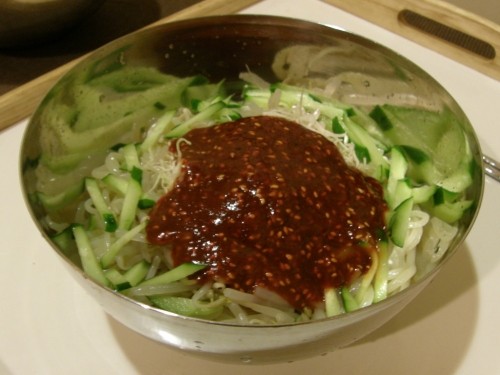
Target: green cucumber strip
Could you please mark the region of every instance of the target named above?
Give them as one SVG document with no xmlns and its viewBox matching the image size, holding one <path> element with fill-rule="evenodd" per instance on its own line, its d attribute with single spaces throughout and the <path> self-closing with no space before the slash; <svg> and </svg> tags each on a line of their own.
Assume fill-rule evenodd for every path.
<svg viewBox="0 0 500 375">
<path fill-rule="evenodd" d="M 112 174 L 109 174 L 104 177 L 103 177 L 101 181 L 109 188 L 114 192 L 122 196 L 125 196 L 128 186 L 128 181 L 125 179 L 116 175 Z"/>
<path fill-rule="evenodd" d="M 370 153 L 366 147 L 355 144 L 355 153 L 357 158 L 360 162 L 368 164 L 371 162 L 371 158 Z"/>
<path fill-rule="evenodd" d="M 390 161 L 389 174 L 387 182 L 386 192 L 387 198 L 389 205 L 395 201 L 395 196 L 396 188 L 398 181 L 404 178 L 408 167 L 408 164 L 405 157 L 400 149 L 396 146 L 391 148 L 390 153 Z"/>
<path fill-rule="evenodd" d="M 158 285 L 171 283 L 185 278 L 207 267 L 207 266 L 203 264 L 188 263 L 184 263 L 162 274 L 147 280 L 140 283 L 141 286 L 150 285 Z"/>
<path fill-rule="evenodd" d="M 150 265 L 147 261 L 143 260 L 133 266 L 124 273 L 124 277 L 129 283 L 132 287 L 137 285 L 144 280 L 149 270 L 150 266 Z"/>
<path fill-rule="evenodd" d="M 404 201 L 411 197 L 413 192 L 412 188 L 408 179 L 404 178 L 397 181 L 395 189 L 394 194 L 390 199 L 391 200 L 389 203 L 391 207 L 396 207 Z"/>
<path fill-rule="evenodd" d="M 131 285 L 129 282 L 121 272 L 115 268 L 110 268 L 106 270 L 104 270 L 104 274 L 114 287 L 115 290 L 119 291 L 127 289 L 131 287 Z"/>
<path fill-rule="evenodd" d="M 100 284 L 105 286 L 109 286 L 109 281 L 106 277 L 99 263 L 93 250 L 86 232 L 81 225 L 75 225 L 72 227 L 73 231 L 73 236 L 74 236 L 82 264 L 83 270 L 90 278 Z"/>
<path fill-rule="evenodd" d="M 410 160 L 414 163 L 418 165 L 426 162 L 430 162 L 430 157 L 423 151 L 415 147 L 413 147 L 405 145 L 400 145 L 400 146 L 404 153 L 408 158 Z"/>
<path fill-rule="evenodd" d="M 436 184 L 441 187 L 449 191 L 456 192 L 462 192 L 473 183 L 473 178 L 470 167 L 467 163 L 464 163 L 452 174 L 444 179 L 437 181 Z"/>
<path fill-rule="evenodd" d="M 156 203 L 156 201 L 155 200 L 143 197 L 143 198 L 140 199 L 138 203 L 138 208 L 141 209 L 145 209 L 152 208 Z"/>
<path fill-rule="evenodd" d="M 143 141 L 139 146 L 140 152 L 143 152 L 151 148 L 160 138 L 162 134 L 166 132 L 167 128 L 172 125 L 172 120 L 175 114 L 175 111 L 168 111 L 159 118 L 156 122 L 149 130 L 146 137 Z"/>
<path fill-rule="evenodd" d="M 131 143 L 129 143 L 120 148 L 120 152 L 121 152 L 124 158 L 126 170 L 130 172 L 131 171 L 132 171 L 134 167 L 136 168 L 140 168 L 140 163 L 136 145 Z"/>
<path fill-rule="evenodd" d="M 57 246 L 60 249 L 65 253 L 67 253 L 72 247 L 74 243 L 73 230 L 72 226 L 70 225 L 63 230 L 50 237 L 51 239 Z"/>
<path fill-rule="evenodd" d="M 132 241 L 135 236 L 146 228 L 147 222 L 144 221 L 123 234 L 112 244 L 110 246 L 106 253 L 101 257 L 101 262 L 102 268 L 107 268 L 113 265 L 115 262 L 116 257 L 125 245 L 131 241 Z"/>
<path fill-rule="evenodd" d="M 118 194 L 122 196 L 126 195 L 128 187 L 128 180 L 125 179 L 112 174 L 108 174 L 101 180 L 109 189 Z M 147 209 L 152 207 L 155 205 L 156 201 L 152 199 L 148 198 L 146 194 L 143 194 L 140 198 L 137 206 L 140 209 Z"/>
<path fill-rule="evenodd" d="M 373 284 L 374 286 L 374 303 L 384 300 L 387 296 L 388 274 L 389 265 L 388 264 L 388 260 L 389 256 L 388 251 L 388 243 L 385 241 L 380 241 L 378 244 L 378 265 Z"/>
<path fill-rule="evenodd" d="M 379 259 L 378 255 L 376 251 L 371 251 L 372 264 L 370 266 L 369 270 L 362 277 L 359 287 L 354 296 L 359 306 L 364 299 L 366 293 L 373 281 L 376 275 L 379 265 Z"/>
<path fill-rule="evenodd" d="M 451 203 L 449 202 L 444 202 L 440 204 L 430 207 L 426 206 L 430 213 L 440 219 L 449 224 L 453 224 L 460 220 L 464 214 L 464 212 L 472 206 L 473 202 L 472 200 L 463 200 Z"/>
<path fill-rule="evenodd" d="M 93 178 L 87 177 L 89 178 L 85 178 L 85 187 L 91 198 L 94 205 L 96 209 L 99 213 L 104 222 L 105 226 L 105 231 L 109 232 L 113 232 L 117 229 L 117 225 L 115 217 L 104 199 L 101 191 L 96 180 Z"/>
<path fill-rule="evenodd" d="M 300 103 L 300 105 L 309 110 L 319 110 L 321 114 L 332 119 L 338 116 L 343 117 L 349 107 L 336 103 L 334 104 L 330 98 L 325 102 L 315 94 L 312 94 L 304 89 L 298 89 L 281 83 L 272 86 L 269 90 L 252 88 L 244 91 L 245 101 L 252 102 L 262 108 L 267 108 L 272 95 L 276 90 L 280 90 L 280 104 L 289 108 Z"/>
<path fill-rule="evenodd" d="M 226 107 L 226 108 L 221 109 L 219 113 L 218 112 L 218 117 L 219 121 L 223 122 L 227 122 L 236 121 L 242 118 L 242 115 L 236 110 L 235 109 Z"/>
<path fill-rule="evenodd" d="M 446 202 L 449 203 L 455 202 L 460 196 L 460 194 L 458 193 L 452 192 L 440 187 L 438 187 L 435 192 L 433 196 L 433 202 L 435 206 Z"/>
<path fill-rule="evenodd" d="M 402 146 L 411 162 L 408 175 L 417 181 L 423 181 L 430 185 L 439 185 L 453 191 L 461 191 L 472 182 L 468 165 L 471 160 L 471 153 L 461 121 L 447 106 L 438 111 L 431 111 L 420 108 L 388 105 L 375 106 L 370 115 L 385 133 L 385 138 L 392 144 Z"/>
<path fill-rule="evenodd" d="M 142 182 L 143 171 L 141 168 L 134 166 L 130 172 L 130 174 L 131 178 L 141 184 Z"/>
<path fill-rule="evenodd" d="M 383 132 L 375 121 L 368 114 L 361 110 L 354 107 L 347 110 L 347 114 L 350 118 L 364 129 L 371 137 L 375 139 L 382 149 L 386 148 L 387 144 Z"/>
<path fill-rule="evenodd" d="M 377 105 L 373 109 L 369 114 L 372 119 L 374 119 L 381 129 L 381 130 L 385 132 L 390 130 L 394 127 L 393 126 L 392 122 L 384 111 L 381 106 Z"/>
<path fill-rule="evenodd" d="M 432 198 L 435 192 L 436 192 L 437 186 L 433 185 L 421 185 L 423 186 L 413 187 L 412 190 L 412 195 L 414 198 L 414 204 L 418 204 L 423 203 L 427 201 L 431 198 Z"/>
<path fill-rule="evenodd" d="M 331 122 L 331 127 L 332 125 L 331 131 L 336 134 L 344 134 L 346 133 L 345 126 L 340 120 L 338 116 L 336 117 L 334 117 Z"/>
<path fill-rule="evenodd" d="M 42 204 L 45 209 L 49 212 L 53 212 L 58 210 L 66 206 L 77 199 L 80 195 L 84 192 L 85 188 L 83 180 L 82 180 L 77 183 L 61 192 L 55 195 L 51 195 L 40 192 L 36 193 L 37 198 Z"/>
<path fill-rule="evenodd" d="M 189 298 L 173 296 L 150 296 L 149 298 L 153 305 L 159 308 L 179 315 L 204 319 L 214 319 L 222 313 L 224 308 L 224 299 L 221 299 L 221 303 L 206 303 L 195 301 Z"/>
<path fill-rule="evenodd" d="M 369 154 L 369 158 L 368 162 L 373 162 L 376 166 L 383 165 L 387 165 L 386 159 L 384 159 L 383 155 L 386 150 L 386 146 L 379 142 L 374 138 L 361 126 L 355 122 L 350 118 L 348 116 L 344 116 L 343 121 L 346 126 L 346 131 L 348 136 L 352 142 L 359 146 L 367 149 Z"/>
<path fill-rule="evenodd" d="M 178 138 L 182 136 L 188 132 L 194 126 L 198 123 L 207 121 L 211 119 L 216 113 L 225 107 L 224 100 L 219 99 L 211 104 L 206 108 L 192 117 L 188 120 L 174 128 L 166 134 L 166 138 Z"/>
<path fill-rule="evenodd" d="M 341 290 L 341 296 L 345 311 L 350 312 L 359 309 L 359 305 L 356 299 L 352 294 L 347 287 L 342 287 Z"/>
<path fill-rule="evenodd" d="M 123 230 L 127 230 L 131 227 L 134 222 L 137 210 L 138 205 L 142 195 L 142 189 L 141 184 L 137 181 L 135 179 L 131 178 L 128 182 L 126 194 L 125 194 L 121 212 L 119 218 L 118 229 Z"/>
<path fill-rule="evenodd" d="M 403 247 L 406 237 L 408 229 L 410 216 L 413 206 L 413 198 L 411 197 L 404 201 L 398 206 L 395 209 L 389 223 L 390 235 L 391 240 L 395 245 L 399 247 Z"/>
<path fill-rule="evenodd" d="M 335 316 L 340 314 L 343 312 L 342 309 L 342 305 L 341 305 L 337 291 L 333 288 L 327 288 L 324 293 L 325 307 L 325 312 L 327 317 Z"/>
<path fill-rule="evenodd" d="M 216 84 L 212 84 L 208 82 L 205 77 L 205 82 L 195 82 L 185 89 L 182 96 L 182 101 L 183 105 L 192 109 L 197 110 L 197 105 L 201 102 L 205 101 L 211 98 L 221 95 L 223 90 L 223 81 Z"/>
</svg>

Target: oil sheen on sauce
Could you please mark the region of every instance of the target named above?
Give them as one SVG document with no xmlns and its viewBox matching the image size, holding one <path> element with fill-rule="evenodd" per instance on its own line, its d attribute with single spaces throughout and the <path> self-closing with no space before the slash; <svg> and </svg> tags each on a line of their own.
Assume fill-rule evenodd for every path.
<svg viewBox="0 0 500 375">
<path fill-rule="evenodd" d="M 147 229 L 148 240 L 152 243 L 171 247 L 175 266 L 184 262 L 205 263 L 208 267 L 197 276 L 200 282 L 211 280 L 223 281 L 226 286 L 249 292 L 260 286 L 277 293 L 298 309 L 315 306 L 323 300 L 325 288 L 336 287 L 348 284 L 368 270 L 371 263 L 371 252 L 376 249 L 377 234 L 385 229 L 384 214 L 386 209 L 381 185 L 375 180 L 348 166 L 334 144 L 321 135 L 293 122 L 276 117 L 256 116 L 206 128 L 192 130 L 183 137 L 188 141 L 180 145 L 183 160 L 182 171 L 173 189 L 160 199 L 152 210 Z M 175 144 L 171 144 L 171 152 L 175 152 Z"/>
</svg>

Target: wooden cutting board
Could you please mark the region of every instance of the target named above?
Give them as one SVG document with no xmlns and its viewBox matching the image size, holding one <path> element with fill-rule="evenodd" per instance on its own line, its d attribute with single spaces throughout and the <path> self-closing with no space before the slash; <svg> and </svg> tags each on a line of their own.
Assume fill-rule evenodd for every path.
<svg viewBox="0 0 500 375">
<path fill-rule="evenodd" d="M 465 10 L 448 2 L 437 0 L 323 0 L 323 1 L 382 27 L 436 51 L 495 79 L 500 80 L 500 25 L 492 21 Z M 496 10 L 500 12 L 500 5 Z"/>
<path fill-rule="evenodd" d="M 60 78 L 68 71 L 89 54 L 80 57 L 29 82 L 0 96 L 0 130 L 7 128 L 30 116 L 36 108 L 41 100 L 48 91 L 56 82 Z M 261 0 L 205 0 L 172 15 L 166 17 L 146 27 L 151 27 L 168 22 L 203 16 L 231 14 L 235 13 L 250 6 Z"/>
</svg>

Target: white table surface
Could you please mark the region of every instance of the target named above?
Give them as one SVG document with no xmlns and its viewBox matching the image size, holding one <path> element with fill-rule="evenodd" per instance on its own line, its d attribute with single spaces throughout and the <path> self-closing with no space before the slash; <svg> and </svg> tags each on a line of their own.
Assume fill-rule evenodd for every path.
<svg viewBox="0 0 500 375">
<path fill-rule="evenodd" d="M 76 284 L 39 234 L 26 211 L 20 189 L 17 163 L 21 139 L 27 120 L 0 133 L 1 208 L 0 223 L 0 374 L 122 374 L 158 375 L 163 374 L 234 374 L 243 375 L 260 373 L 277 375 L 316 374 L 414 374 L 439 375 L 500 374 L 500 247 L 500 184 L 487 178 L 483 205 L 475 226 L 457 254 L 424 292 L 394 319 L 374 333 L 349 347 L 324 356 L 292 363 L 262 366 L 229 365 L 201 360 L 160 345 L 133 332 L 111 318 Z M 317 0 L 266 0 L 248 9 L 244 13 L 283 15 L 334 25 L 376 40 L 409 58 L 433 75 L 458 101 L 475 127 L 484 152 L 500 160 L 500 83 L 398 36 Z"/>
</svg>

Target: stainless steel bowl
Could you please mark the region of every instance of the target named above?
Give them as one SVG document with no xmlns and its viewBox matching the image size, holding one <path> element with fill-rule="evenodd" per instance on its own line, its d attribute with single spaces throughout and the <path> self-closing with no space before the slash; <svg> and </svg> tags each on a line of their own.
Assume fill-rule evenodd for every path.
<svg viewBox="0 0 500 375">
<path fill-rule="evenodd" d="M 319 82 L 335 74 L 348 71 L 351 77 L 364 77 L 361 81 L 355 78 L 345 86 L 345 98 L 354 92 L 364 91 L 367 96 L 381 102 L 398 93 L 403 93 L 410 98 L 424 98 L 427 105 L 435 107 L 448 106 L 462 122 L 477 166 L 473 183 L 468 193 L 476 206 L 461 220 L 459 233 L 440 265 L 405 290 L 381 302 L 360 310 L 332 318 L 304 323 L 269 326 L 240 326 L 182 317 L 141 304 L 92 282 L 71 259 L 71 254 L 64 254 L 49 238 L 49 230 L 39 222 L 45 214 L 44 209 L 29 199 L 36 181 L 30 167 L 40 154 L 39 134 L 41 115 L 52 98 L 49 94 L 31 120 L 26 131 L 21 151 L 22 183 L 28 207 L 41 232 L 71 274 L 98 302 L 113 317 L 131 329 L 160 342 L 200 356 L 236 363 L 264 363 L 295 360 L 324 353 L 347 345 L 377 329 L 399 312 L 425 288 L 441 268 L 456 252 L 472 226 L 481 202 L 484 180 L 477 138 L 465 115 L 450 95 L 428 74 L 403 57 L 380 45 L 359 36 L 327 26 L 291 19 L 266 16 L 225 16 L 196 19 L 168 24 L 120 39 L 100 49 L 80 64 L 57 84 L 57 90 L 61 90 L 74 72 L 88 68 L 101 59 L 112 56 L 118 57 L 121 63 L 133 65 L 151 65 L 178 76 L 201 74 L 216 82 L 223 78 L 227 81 L 236 80 L 240 72 L 248 69 L 271 81 L 278 80 L 271 66 L 277 53 L 289 47 L 313 46 L 319 50 L 335 49 L 334 56 L 310 71 L 304 82 Z"/>
<path fill-rule="evenodd" d="M 100 7 L 104 0 L 74 0 L 70 1 L 52 0 L 4 0 L 0 2 L 0 47 L 17 47 L 42 41 L 54 36 L 62 31 L 67 29 L 82 20 Z"/>
</svg>

